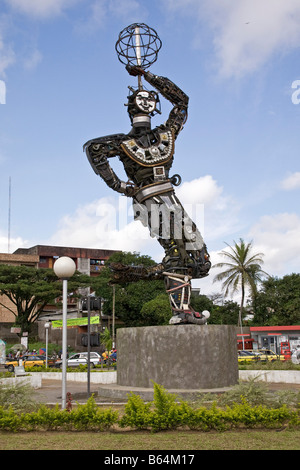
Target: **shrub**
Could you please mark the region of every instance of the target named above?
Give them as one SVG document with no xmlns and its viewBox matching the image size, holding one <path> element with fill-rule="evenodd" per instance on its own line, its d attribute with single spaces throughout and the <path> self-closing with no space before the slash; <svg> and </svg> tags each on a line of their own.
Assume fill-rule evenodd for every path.
<svg viewBox="0 0 300 470">
<path fill-rule="evenodd" d="M 209 431 L 212 430 L 222 431 L 237 427 L 280 427 L 287 422 L 292 426 L 299 426 L 300 422 L 297 411 L 289 409 L 285 404 L 275 409 L 271 409 L 263 405 L 251 405 L 244 396 L 239 397 L 239 403 L 233 403 L 231 407 L 227 405 L 221 409 L 214 401 L 210 407 L 202 406 L 194 408 L 186 402 L 182 401 L 176 401 L 176 396 L 168 392 L 161 386 L 154 384 L 154 400 L 150 403 L 145 403 L 140 396 L 131 393 L 125 408 L 125 412 L 118 424 L 122 427 L 128 426 L 137 429 L 149 429 L 154 432 L 169 429 L 175 429 L 183 426 L 193 430 Z M 259 403 L 258 393 L 255 402 Z"/>
<path fill-rule="evenodd" d="M 260 376 L 255 376 L 257 377 L 250 378 L 246 381 L 239 381 L 239 383 L 226 392 L 218 395 L 205 393 L 203 394 L 198 394 L 196 405 L 207 404 L 215 401 L 220 407 L 231 406 L 237 403 L 241 404 L 245 398 L 251 406 L 262 405 L 274 408 L 278 408 L 285 404 L 292 408 L 297 408 L 300 401 L 300 391 L 283 390 L 279 391 L 270 392 L 266 383 L 260 380 Z"/>
<path fill-rule="evenodd" d="M 120 418 L 119 424 L 122 428 L 129 427 L 139 429 L 147 429 L 150 424 L 150 411 L 151 403 L 145 403 L 139 395 L 135 395 L 132 391 L 128 396 L 127 404 L 125 406 L 125 411 L 124 415 Z"/>
<path fill-rule="evenodd" d="M 153 402 L 145 403 L 140 396 L 132 393 L 128 396 L 128 401 L 125 407 L 125 413 L 118 424 L 122 427 L 129 426 L 138 429 L 150 429 L 155 432 L 168 429 L 175 429 L 180 426 L 186 425 L 192 411 L 191 407 L 186 402 L 176 402 L 176 395 L 169 393 L 161 386 L 155 383 L 154 384 L 154 398 Z"/>
<path fill-rule="evenodd" d="M 95 402 L 94 397 L 90 397 L 85 405 L 78 404 L 78 407 L 69 413 L 70 422 L 72 423 L 72 427 L 77 430 L 94 430 L 101 431 L 108 430 L 113 424 L 117 423 L 119 416 L 117 411 L 112 411 L 111 408 L 104 410 L 100 409 Z"/>
<path fill-rule="evenodd" d="M 240 397 L 238 402 L 220 407 L 214 401 L 210 407 L 202 406 L 194 408 L 185 401 L 177 401 L 176 395 L 169 393 L 161 386 L 154 383 L 154 400 L 149 403 L 145 403 L 140 396 L 130 393 L 123 416 L 119 417 L 119 413 L 110 409 L 102 409 L 98 407 L 93 397 L 89 398 L 86 404 L 82 405 L 78 404 L 72 411 L 61 410 L 57 404 L 54 408 L 49 408 L 45 405 L 40 405 L 37 411 L 24 413 L 14 409 L 12 405 L 0 406 L 0 430 L 13 432 L 39 430 L 100 431 L 109 430 L 112 426 L 117 425 L 121 428 L 127 427 L 135 429 L 147 429 L 153 432 L 181 427 L 185 427 L 193 430 L 208 431 L 212 430 L 223 431 L 235 428 L 280 428 L 284 425 L 291 428 L 300 426 L 299 410 L 293 409 L 284 404 L 274 409 L 261 404 L 251 405 L 245 397 Z"/>
<path fill-rule="evenodd" d="M 78 405 L 78 407 L 70 412 L 66 410 L 61 410 L 57 404 L 54 408 L 50 408 L 45 405 L 40 405 L 39 409 L 35 412 L 18 414 L 12 407 L 5 409 L 0 406 L 0 430 L 10 431 L 15 432 L 24 430 L 27 431 L 32 431 L 37 429 L 46 431 L 63 430 L 89 430 L 102 431 L 107 430 L 117 422 L 119 417 L 118 412 L 108 409 L 102 410 L 98 408 L 93 397 L 90 397 L 85 405 Z"/>
<path fill-rule="evenodd" d="M 28 411 L 32 411 L 37 409 L 39 405 L 36 402 L 32 397 L 32 387 L 28 384 L 17 383 L 16 385 L 10 385 L 0 384 L 0 406 L 7 410 L 11 405 L 13 408 L 16 412 Z"/>
<path fill-rule="evenodd" d="M 188 423 L 192 413 L 192 409 L 186 402 L 182 401 L 176 402 L 177 396 L 168 392 L 161 386 L 155 383 L 154 384 L 154 409 L 152 415 L 151 426 L 153 431 L 156 431 L 168 429 L 175 429 L 180 426 L 184 426 Z"/>
</svg>

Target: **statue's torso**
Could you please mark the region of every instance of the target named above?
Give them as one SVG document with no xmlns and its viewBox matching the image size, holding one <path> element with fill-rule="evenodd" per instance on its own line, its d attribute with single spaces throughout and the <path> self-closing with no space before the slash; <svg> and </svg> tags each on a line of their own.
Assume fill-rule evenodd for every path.
<svg viewBox="0 0 300 470">
<path fill-rule="evenodd" d="M 122 154 L 120 154 L 120 159 L 123 163 L 127 176 L 135 183 L 139 186 L 143 186 L 146 184 L 151 184 L 154 180 L 154 169 L 158 167 L 164 167 L 166 178 L 173 162 L 174 146 L 175 140 L 173 132 L 167 129 L 156 128 L 148 133 L 141 136 L 127 135 L 123 140 L 120 146 L 122 150 Z"/>
</svg>

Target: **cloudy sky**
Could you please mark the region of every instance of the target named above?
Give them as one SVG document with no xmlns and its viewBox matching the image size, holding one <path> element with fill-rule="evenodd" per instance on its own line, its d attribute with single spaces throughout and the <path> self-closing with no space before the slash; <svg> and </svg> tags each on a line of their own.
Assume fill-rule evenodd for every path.
<svg viewBox="0 0 300 470">
<path fill-rule="evenodd" d="M 150 68 L 153 73 L 168 76 L 190 96 L 189 118 L 177 141 L 173 172 L 181 175 L 183 182 L 177 189 L 178 197 L 196 220 L 208 246 L 213 262 L 219 261 L 219 252 L 240 237 L 253 242 L 255 251 L 265 253 L 265 271 L 278 276 L 300 271 L 300 216 L 299 201 L 300 179 L 299 155 L 300 99 L 300 0 L 43 0 L 0 0 L 0 252 L 8 252 L 8 229 L 10 225 L 10 251 L 39 244 L 117 249 L 148 254 L 159 262 L 163 255 L 159 244 L 148 236 L 147 229 L 133 221 L 130 201 L 113 193 L 92 170 L 82 150 L 82 144 L 95 137 L 131 130 L 125 104 L 129 85 L 136 86 L 136 78 L 130 77 L 117 58 L 114 47 L 120 31 L 133 22 L 143 22 L 156 29 L 163 43 L 157 62 Z M 196 283 L 206 293 L 216 292 L 213 272 L 209 277 Z M 162 99 L 162 115 L 153 119 L 153 126 L 166 120 L 171 108 L 169 103 Z M 8 225 L 9 179 L 11 178 L 11 217 Z M 123 177 L 120 162 L 116 160 L 111 166 Z"/>
</svg>

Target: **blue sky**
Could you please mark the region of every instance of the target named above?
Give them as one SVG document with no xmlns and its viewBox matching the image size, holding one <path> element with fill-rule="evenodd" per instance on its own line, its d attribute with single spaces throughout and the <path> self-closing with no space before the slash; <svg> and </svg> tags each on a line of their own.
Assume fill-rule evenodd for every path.
<svg viewBox="0 0 300 470">
<path fill-rule="evenodd" d="M 11 201 L 10 250 L 42 244 L 118 249 L 148 254 L 159 262 L 163 255 L 159 244 L 148 236 L 147 230 L 133 221 L 130 201 L 113 193 L 92 170 L 81 147 L 84 143 L 94 137 L 131 130 L 125 106 L 128 86 L 136 86 L 136 78 L 130 76 L 117 58 L 114 47 L 120 31 L 133 22 L 143 22 L 156 29 L 163 43 L 157 62 L 150 69 L 153 73 L 169 77 L 190 96 L 189 119 L 177 140 L 173 172 L 181 175 L 183 182 L 176 192 L 196 220 L 204 236 L 214 264 L 220 260 L 219 252 L 240 237 L 253 242 L 255 251 L 263 252 L 266 272 L 279 276 L 300 271 L 300 218 L 299 201 L 300 179 L 299 156 L 300 96 L 299 54 L 300 50 L 300 4 L 298 0 L 151 0 L 0 0 L 0 161 L 0 252 L 7 252 L 9 178 L 11 178 Z M 194 283 L 206 294 L 217 291 L 213 271 L 209 278 Z M 153 126 L 165 121 L 172 107 L 162 98 L 162 115 L 153 119 Z M 119 161 L 111 163 L 117 173 L 123 176 Z"/>
</svg>

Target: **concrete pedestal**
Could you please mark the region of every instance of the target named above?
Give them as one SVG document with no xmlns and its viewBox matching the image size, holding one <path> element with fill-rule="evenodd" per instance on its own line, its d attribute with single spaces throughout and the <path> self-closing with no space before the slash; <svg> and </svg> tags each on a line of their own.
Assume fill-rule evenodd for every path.
<svg viewBox="0 0 300 470">
<path fill-rule="evenodd" d="M 139 394 L 139 389 L 144 392 L 153 390 L 153 382 L 163 386 L 167 389 L 182 396 L 186 396 L 189 392 L 193 394 L 203 391 L 219 391 L 224 390 L 238 383 L 238 370 L 236 332 L 234 326 L 212 325 L 172 325 L 168 326 L 143 327 L 117 329 L 118 360 L 117 365 L 117 384 L 112 387 L 110 391 L 113 397 L 125 397 L 130 390 Z M 100 394 L 108 396 L 110 387 L 106 385 L 105 390 L 100 390 Z"/>
</svg>

